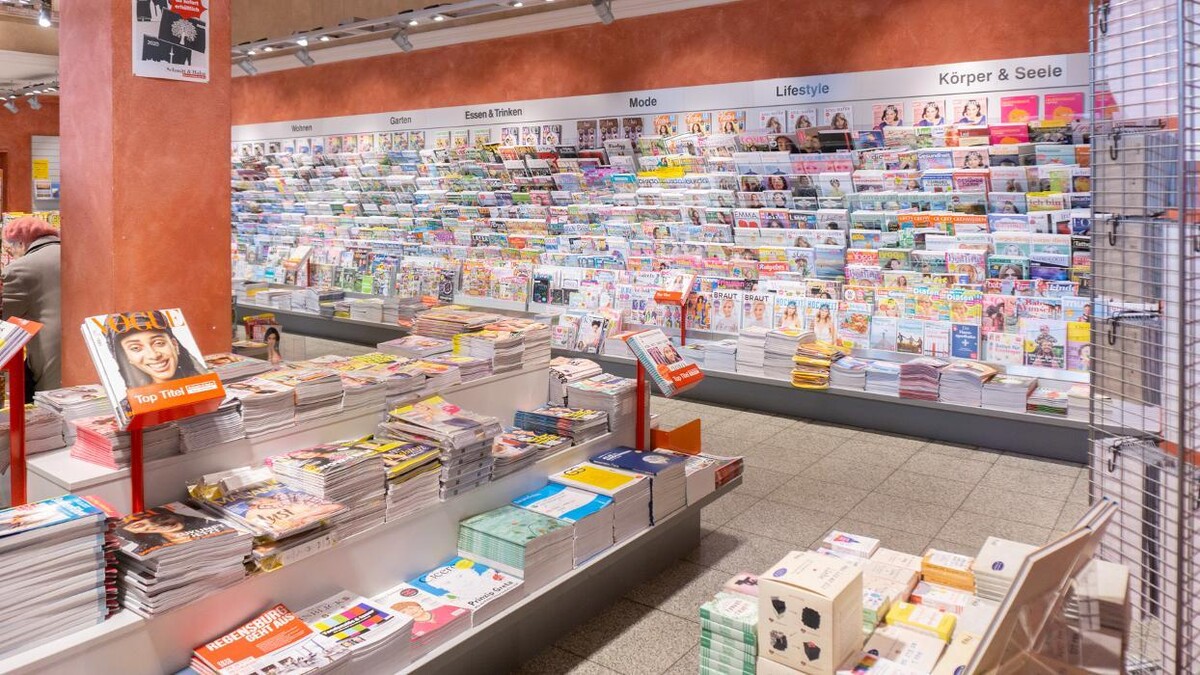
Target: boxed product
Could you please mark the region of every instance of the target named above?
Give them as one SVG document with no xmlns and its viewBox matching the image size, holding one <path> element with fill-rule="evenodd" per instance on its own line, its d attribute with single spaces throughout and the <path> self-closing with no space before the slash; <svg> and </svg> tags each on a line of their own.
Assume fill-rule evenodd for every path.
<svg viewBox="0 0 1200 675">
<path fill-rule="evenodd" d="M 740 572 L 725 582 L 722 591 L 730 593 L 738 593 L 754 597 L 758 597 L 758 575 L 753 574 L 746 572 Z"/>
<path fill-rule="evenodd" d="M 972 557 L 934 549 L 929 549 L 925 554 L 922 563 L 922 578 L 927 581 L 959 589 L 971 593 L 975 593 L 975 580 L 972 568 L 975 561 Z"/>
<path fill-rule="evenodd" d="M 811 675 L 834 674 L 840 663 L 861 649 L 863 640 L 862 627 L 863 603 L 861 570 L 851 562 L 810 552 L 793 551 L 759 578 L 759 609 L 758 642 L 760 655 Z"/>
<path fill-rule="evenodd" d="M 870 559 L 879 547 L 879 540 L 872 538 L 833 530 L 823 540 L 824 545 L 835 552 L 863 559 Z"/>
<path fill-rule="evenodd" d="M 864 583 L 872 586 L 885 585 L 894 585 L 905 589 L 903 594 L 906 598 L 917 586 L 919 579 L 919 573 L 912 570 L 879 563 L 873 560 L 867 560 L 863 568 Z"/>
<path fill-rule="evenodd" d="M 880 547 L 871 556 L 871 560 L 878 563 L 910 570 L 919 573 L 922 566 L 922 557 L 897 551 L 891 549 Z"/>
<path fill-rule="evenodd" d="M 868 640 L 864 648 L 865 652 L 883 657 L 900 665 L 922 672 L 929 672 L 935 667 L 946 646 L 945 642 L 931 635 L 917 632 L 901 626 L 883 626 L 876 630 Z"/>
<path fill-rule="evenodd" d="M 860 675 L 925 675 L 926 671 L 921 671 L 901 665 L 884 657 L 864 652 L 847 660 L 838 671 L 839 675 L 845 674 Z"/>
<path fill-rule="evenodd" d="M 931 675 L 960 675 L 965 672 L 966 667 L 979 647 L 982 639 L 978 634 L 963 631 L 959 631 L 947 647 L 933 670 Z"/>
<path fill-rule="evenodd" d="M 906 602 L 898 602 L 892 606 L 886 617 L 887 624 L 906 627 L 916 631 L 935 636 L 945 642 L 949 642 L 956 623 L 956 616 L 936 609 Z"/>
</svg>

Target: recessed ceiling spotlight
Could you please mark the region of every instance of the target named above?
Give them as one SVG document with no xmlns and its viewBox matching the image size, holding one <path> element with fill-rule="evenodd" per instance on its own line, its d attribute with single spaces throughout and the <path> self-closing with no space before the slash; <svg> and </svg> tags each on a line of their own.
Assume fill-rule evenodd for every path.
<svg viewBox="0 0 1200 675">
<path fill-rule="evenodd" d="M 270 46 L 267 46 L 263 48 L 264 53 L 265 52 L 271 52 L 275 49 L 274 48 Z"/>
<path fill-rule="evenodd" d="M 251 49 L 247 51 L 247 55 L 248 55 L 252 56 L 257 54 L 257 50 Z"/>
<path fill-rule="evenodd" d="M 331 37 L 327 35 L 323 35 L 318 39 L 322 42 L 326 42 L 330 41 Z"/>
<path fill-rule="evenodd" d="M 440 14 L 439 14 L 432 17 L 435 22 L 440 22 L 445 20 L 444 16 Z"/>
<path fill-rule="evenodd" d="M 413 19 L 408 22 L 409 27 L 410 26 L 415 26 L 419 25 L 419 21 L 415 19 Z"/>
<path fill-rule="evenodd" d="M 307 47 L 309 43 L 307 37 L 302 37 L 296 40 L 296 44 L 301 47 Z"/>
</svg>

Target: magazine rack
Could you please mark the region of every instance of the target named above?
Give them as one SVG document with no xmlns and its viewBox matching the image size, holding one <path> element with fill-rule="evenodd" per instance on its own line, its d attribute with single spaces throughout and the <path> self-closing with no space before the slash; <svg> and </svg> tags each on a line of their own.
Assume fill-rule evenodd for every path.
<svg viewBox="0 0 1200 675">
<path fill-rule="evenodd" d="M 127 428 L 130 435 L 130 465 L 131 513 L 137 513 L 145 510 L 145 495 L 143 449 L 143 434 L 145 428 L 197 415 L 215 412 L 222 402 L 224 397 L 217 397 L 133 416 Z"/>
<path fill-rule="evenodd" d="M 24 347 L 2 366 L 7 373 L 9 413 L 10 475 L 11 501 L 13 506 L 24 505 L 27 501 L 27 493 L 25 451 L 25 392 Z"/>
</svg>

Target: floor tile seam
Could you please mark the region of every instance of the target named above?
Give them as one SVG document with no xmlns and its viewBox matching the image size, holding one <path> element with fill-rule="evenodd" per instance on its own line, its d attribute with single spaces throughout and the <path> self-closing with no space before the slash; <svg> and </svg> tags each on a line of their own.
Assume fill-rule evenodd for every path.
<svg viewBox="0 0 1200 675">
<path fill-rule="evenodd" d="M 772 499 L 769 494 L 761 500 L 768 501 L 774 504 L 811 511 L 825 515 L 833 515 L 832 512 L 822 511 L 799 505 Z M 864 490 L 865 494 L 861 497 L 844 513 L 836 514 L 837 519 L 843 518 L 851 511 L 857 507 L 864 499 L 872 493 Z M 784 485 L 771 492 L 772 494 L 788 486 Z M 835 482 L 834 485 L 842 485 Z M 841 486 L 845 488 L 851 486 Z"/>
<path fill-rule="evenodd" d="M 971 507 L 965 503 L 958 507 L 955 513 L 962 512 L 969 513 L 975 515 L 992 517 L 1001 520 L 1020 524 L 1053 529 L 1053 525 L 1058 522 L 1059 517 L 1062 515 L 1063 510 L 1061 507 L 1054 517 L 1052 525 L 1046 525 L 1036 522 L 1031 522 L 1010 517 L 1001 517 L 995 516 L 994 512 L 986 512 L 980 509 Z M 1022 495 L 1025 496 L 1033 496 L 1031 495 Z M 1064 508 L 1066 503 L 1063 503 Z"/>
<path fill-rule="evenodd" d="M 663 673 L 670 671 L 688 657 L 690 651 L 695 651 L 700 648 L 700 641 L 698 637 L 697 640 L 689 651 L 685 651 L 680 657 L 663 671 Z"/>
<path fill-rule="evenodd" d="M 725 529 L 732 530 L 741 534 L 768 540 L 772 542 L 789 546 L 798 546 L 794 542 L 780 539 L 766 535 L 750 532 L 740 528 L 727 525 L 725 525 L 718 529 Z M 722 572 L 719 568 L 711 567 L 711 569 Z M 824 534 L 819 536 L 823 538 Z"/>
</svg>

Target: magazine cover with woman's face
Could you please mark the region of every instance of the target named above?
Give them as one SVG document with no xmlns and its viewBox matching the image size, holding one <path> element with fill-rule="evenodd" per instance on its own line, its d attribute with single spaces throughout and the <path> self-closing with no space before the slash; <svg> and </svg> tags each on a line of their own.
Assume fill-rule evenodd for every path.
<svg viewBox="0 0 1200 675">
<path fill-rule="evenodd" d="M 122 427 L 127 426 L 133 415 L 171 408 L 225 396 L 219 378 L 209 370 L 179 308 L 93 316 L 84 320 L 82 331 L 94 364 Z"/>
</svg>

